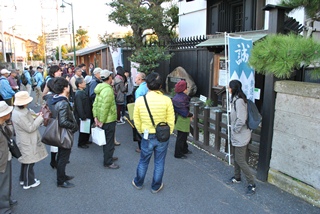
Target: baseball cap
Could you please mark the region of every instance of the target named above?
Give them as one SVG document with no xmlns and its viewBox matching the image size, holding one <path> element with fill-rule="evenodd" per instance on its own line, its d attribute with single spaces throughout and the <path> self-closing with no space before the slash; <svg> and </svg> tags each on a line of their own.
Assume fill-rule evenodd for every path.
<svg viewBox="0 0 320 214">
<path fill-rule="evenodd" d="M 102 70 L 100 73 L 101 80 L 102 79 L 107 79 L 113 72 L 110 71 L 105 69 L 106 70 Z"/>
<path fill-rule="evenodd" d="M 10 74 L 11 72 L 6 69 L 2 69 L 1 72 L 1 74 Z"/>
<path fill-rule="evenodd" d="M 101 72 L 103 70 L 99 67 L 96 67 L 93 72 L 93 74 L 96 74 Z"/>
</svg>

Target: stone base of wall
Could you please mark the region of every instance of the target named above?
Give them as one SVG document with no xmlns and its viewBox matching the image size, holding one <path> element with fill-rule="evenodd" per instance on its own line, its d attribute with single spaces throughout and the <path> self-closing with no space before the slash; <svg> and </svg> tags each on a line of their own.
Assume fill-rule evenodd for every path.
<svg viewBox="0 0 320 214">
<path fill-rule="evenodd" d="M 270 168 L 269 171 L 268 178 L 268 182 L 278 187 L 283 190 L 303 199 L 312 204 L 318 207 L 320 207 L 320 191 L 312 187 L 297 180 L 295 180 L 291 177 L 284 174 L 276 170 Z"/>
</svg>

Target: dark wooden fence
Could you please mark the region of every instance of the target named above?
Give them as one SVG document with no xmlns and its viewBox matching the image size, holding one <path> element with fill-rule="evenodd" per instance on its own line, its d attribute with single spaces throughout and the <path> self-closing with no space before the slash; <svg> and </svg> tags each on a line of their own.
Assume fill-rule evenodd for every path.
<svg viewBox="0 0 320 214">
<path fill-rule="evenodd" d="M 192 105 L 193 109 L 194 117 L 191 127 L 192 127 L 191 131 L 192 137 L 189 136 L 189 141 L 193 142 L 194 144 L 207 151 L 224 160 L 228 161 L 228 138 L 226 112 L 225 110 L 217 109 L 213 110 L 208 107 L 203 107 L 197 103 Z M 248 158 L 251 162 L 249 165 L 254 169 L 256 169 L 257 165 L 259 149 L 260 139 L 260 132 L 252 132 L 252 139 L 248 146 Z"/>
<path fill-rule="evenodd" d="M 197 97 L 201 94 L 208 97 L 209 91 L 209 86 L 208 81 L 210 77 L 210 62 L 213 56 L 213 53 L 208 51 L 206 48 L 197 48 L 194 46 L 207 39 L 205 36 L 199 37 L 192 37 L 180 39 L 173 40 L 171 44 L 159 44 L 168 47 L 168 52 L 173 53 L 173 57 L 169 60 L 160 62 L 160 66 L 154 70 L 162 76 L 163 80 L 163 88 L 165 88 L 165 82 L 167 75 L 173 71 L 176 68 L 180 66 L 184 68 L 191 76 L 194 80 L 198 88 L 196 95 Z M 132 53 L 132 47 L 123 47 L 123 53 L 124 69 L 130 70 L 131 67 L 128 58 Z"/>
</svg>

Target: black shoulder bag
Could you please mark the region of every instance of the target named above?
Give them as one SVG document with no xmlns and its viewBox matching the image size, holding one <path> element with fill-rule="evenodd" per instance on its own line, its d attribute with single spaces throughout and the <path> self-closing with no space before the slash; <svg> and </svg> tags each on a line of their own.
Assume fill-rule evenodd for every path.
<svg viewBox="0 0 320 214">
<path fill-rule="evenodd" d="M 9 149 L 13 157 L 17 158 L 17 159 L 21 157 L 22 155 L 19 148 L 18 147 L 16 143 L 13 139 L 9 138 L 9 136 L 4 132 L 5 131 L 1 128 L 0 127 L 1 131 L 6 138 L 7 140 Z"/>
<path fill-rule="evenodd" d="M 152 123 L 155 128 L 156 132 L 156 137 L 159 142 L 165 142 L 169 140 L 170 136 L 170 129 L 169 125 L 165 122 L 161 122 L 156 125 L 158 126 L 155 126 L 155 125 L 152 114 L 151 114 L 146 98 L 145 94 L 144 97 L 143 95 L 144 99 L 150 118 Z"/>
</svg>

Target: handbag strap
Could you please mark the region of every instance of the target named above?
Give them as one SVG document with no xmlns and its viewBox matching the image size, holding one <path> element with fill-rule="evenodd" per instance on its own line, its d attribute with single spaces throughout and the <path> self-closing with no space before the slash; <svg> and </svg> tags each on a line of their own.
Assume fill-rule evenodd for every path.
<svg viewBox="0 0 320 214">
<path fill-rule="evenodd" d="M 154 127 L 155 127 L 155 125 L 152 114 L 151 113 L 146 99 L 146 95 L 142 96 L 144 97 L 145 104 L 147 108 L 150 118 Z"/>
<path fill-rule="evenodd" d="M 5 132 L 2 127 L 0 128 L 2 133 L 5 137 L 7 140 L 7 142 L 10 146 L 12 143 L 12 139 L 10 138 L 9 137 Z"/>
</svg>

